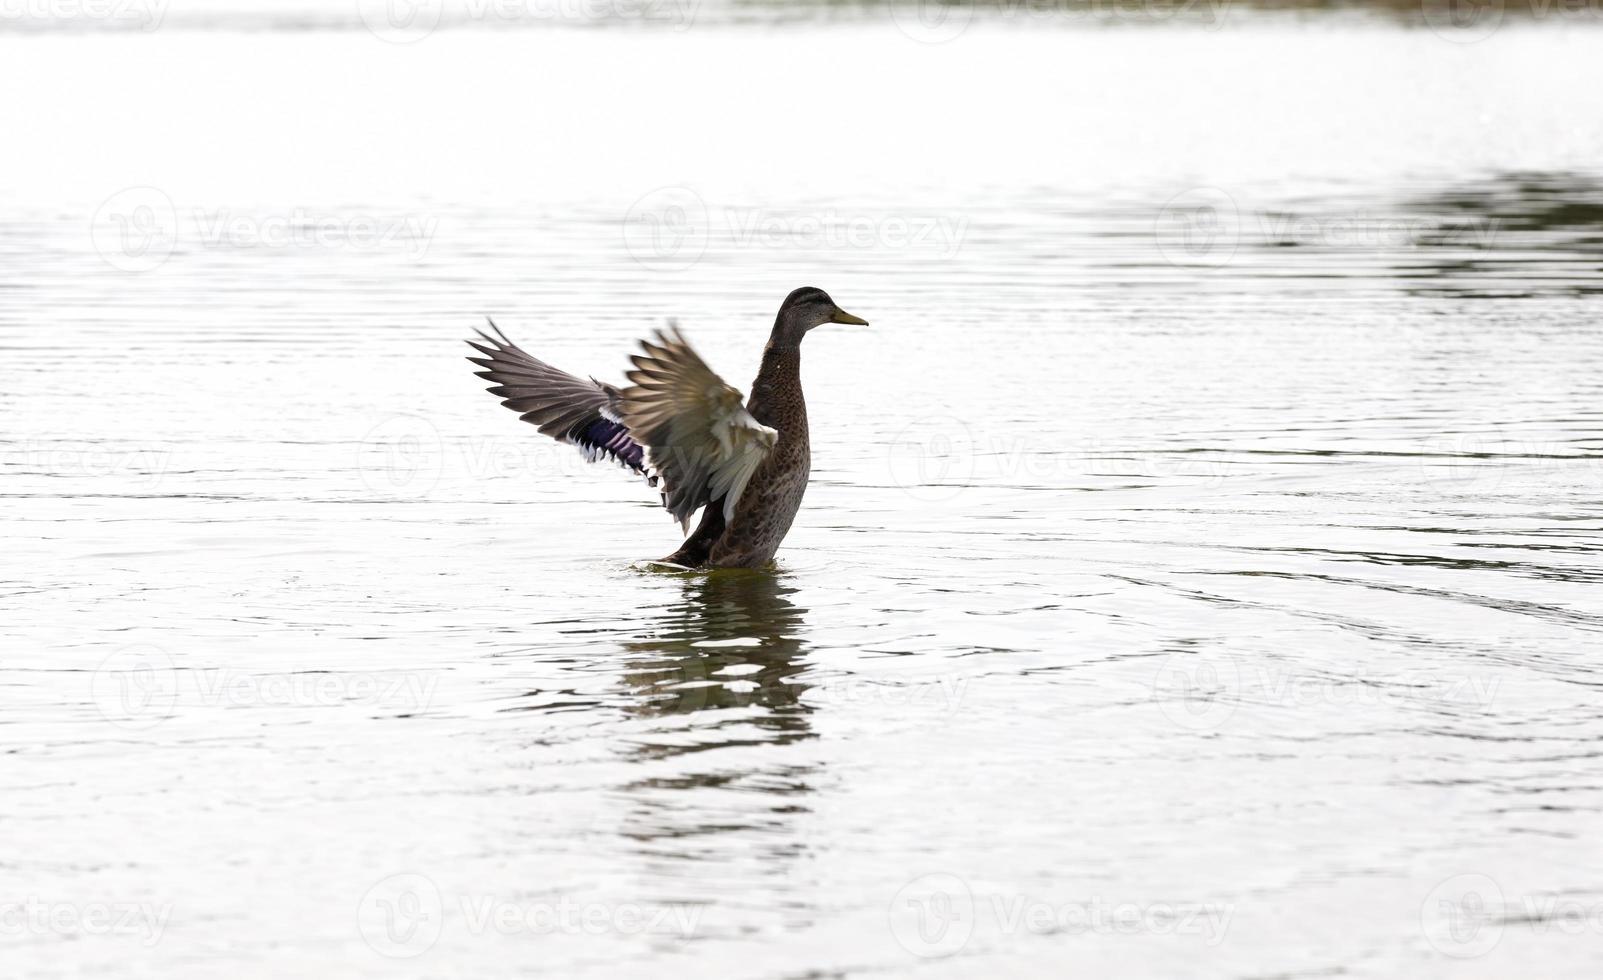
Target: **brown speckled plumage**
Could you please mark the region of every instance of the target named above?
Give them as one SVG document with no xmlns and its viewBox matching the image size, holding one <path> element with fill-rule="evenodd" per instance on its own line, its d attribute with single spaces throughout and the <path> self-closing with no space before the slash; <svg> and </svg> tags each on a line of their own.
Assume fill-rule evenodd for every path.
<svg viewBox="0 0 1603 980">
<path fill-rule="evenodd" d="M 643 345 L 626 389 L 573 377 L 527 355 L 502 335 L 470 343 L 486 357 L 469 359 L 486 369 L 478 375 L 496 382 L 491 391 L 549 435 L 577 445 L 592 458 L 610 458 L 646 475 L 662 493 L 665 507 L 683 521 L 701 507 L 701 521 L 667 562 L 688 567 L 756 567 L 770 562 L 794 521 L 809 480 L 811 460 L 806 408 L 800 377 L 800 343 L 809 330 L 828 322 L 867 325 L 865 321 L 844 312 L 820 289 L 805 287 L 792 292 L 779 309 L 748 404 L 741 405 L 738 393 L 718 379 L 673 328 Z"/>
<path fill-rule="evenodd" d="M 770 562 L 793 523 L 809 481 L 811 461 L 806 407 L 801 385 L 799 348 L 778 351 L 766 350 L 760 372 L 753 384 L 749 409 L 755 419 L 778 432 L 777 442 L 759 467 L 738 502 L 733 519 L 725 527 L 720 515 L 708 513 L 679 551 L 665 560 L 677 564 L 692 564 L 683 559 L 702 557 L 695 563 L 721 567 L 753 567 Z"/>
</svg>

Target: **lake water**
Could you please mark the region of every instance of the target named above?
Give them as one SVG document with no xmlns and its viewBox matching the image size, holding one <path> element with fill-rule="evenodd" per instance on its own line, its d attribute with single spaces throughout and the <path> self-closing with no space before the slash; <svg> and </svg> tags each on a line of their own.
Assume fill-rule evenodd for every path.
<svg viewBox="0 0 1603 980">
<path fill-rule="evenodd" d="M 161 30 L 0 34 L 1 128 L 18 137 L 0 182 L 1 685 L 5 686 L 0 950 L 14 975 L 1052 976 L 1596 976 L 1603 923 L 1598 638 L 1603 626 L 1603 339 L 1596 316 L 1603 249 L 1603 37 L 1591 21 L 1509 25 L 1476 40 L 1379 22 L 1234 16 L 1226 27 L 1076 23 L 1026 32 L 981 16 L 943 43 L 923 43 L 882 14 L 776 34 L 758 13 L 678 30 L 453 29 L 394 45 L 357 26 L 213 22 L 177 11 Z M 746 389 L 780 298 L 816 284 L 874 326 L 821 328 L 803 351 L 816 469 L 800 518 L 770 574 L 667 574 L 644 567 L 680 540 L 645 486 L 543 439 L 484 393 L 460 342 L 488 313 L 521 345 L 571 371 L 618 379 L 635 340 L 670 316 L 729 382 Z"/>
</svg>

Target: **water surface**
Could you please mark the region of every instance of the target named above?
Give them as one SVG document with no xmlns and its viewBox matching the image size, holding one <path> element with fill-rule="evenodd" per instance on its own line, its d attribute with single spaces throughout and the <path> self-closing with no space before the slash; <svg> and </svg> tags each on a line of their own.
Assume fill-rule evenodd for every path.
<svg viewBox="0 0 1603 980">
<path fill-rule="evenodd" d="M 1594 310 L 1603 231 L 1594 35 L 1566 28 L 1505 30 L 1471 52 L 1423 32 L 1267 27 L 1202 36 L 1161 30 L 1020 37 L 979 29 L 938 50 L 875 24 L 812 34 L 689 32 L 677 48 L 643 37 L 456 34 L 401 51 L 359 33 L 6 38 L 5 78 L 69 57 L 120 80 L 139 114 L 106 101 L 104 83 L 62 78 L 59 118 L 27 117 L 79 157 L 23 151 L 0 197 L 0 464 L 3 468 L 4 897 L 65 910 L 61 924 L 6 920 L 6 961 L 31 974 L 725 976 L 1591 976 L 1597 972 L 1599 670 L 1603 353 Z M 541 439 L 480 389 L 460 340 L 488 313 L 516 340 L 568 370 L 617 379 L 634 341 L 670 315 L 728 381 L 746 388 L 778 299 L 810 282 L 875 326 L 819 330 L 804 351 L 816 470 L 799 523 L 771 572 L 667 575 L 642 566 L 679 542 L 645 486 Z M 729 82 L 801 52 L 842 60 L 812 78 Z M 842 148 L 789 153 L 796 118 L 822 119 Z M 135 70 L 155 52 L 194 74 L 181 84 Z M 82 919 L 98 903 L 120 913 L 105 929 Z"/>
</svg>

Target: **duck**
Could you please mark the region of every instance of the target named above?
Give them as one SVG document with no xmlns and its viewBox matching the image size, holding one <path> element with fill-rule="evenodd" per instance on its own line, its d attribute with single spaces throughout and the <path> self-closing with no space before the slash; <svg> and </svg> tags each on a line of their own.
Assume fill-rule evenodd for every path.
<svg viewBox="0 0 1603 980">
<path fill-rule="evenodd" d="M 868 325 L 866 320 L 845 312 L 819 287 L 801 287 L 787 295 L 777 312 L 748 401 L 710 369 L 673 322 L 640 343 L 623 386 L 567 373 L 523 351 L 489 319 L 490 335 L 479 329 L 467 342 L 478 354 L 467 359 L 482 369 L 474 374 L 493 383 L 487 390 L 545 435 L 578 448 L 591 461 L 610 461 L 636 473 L 659 492 L 664 509 L 679 523 L 685 538 L 679 548 L 659 562 L 679 568 L 759 568 L 770 564 L 796 518 L 810 477 L 811 457 L 807 412 L 800 375 L 802 339 L 823 324 Z M 698 511 L 702 514 L 692 532 L 691 521 Z"/>
</svg>

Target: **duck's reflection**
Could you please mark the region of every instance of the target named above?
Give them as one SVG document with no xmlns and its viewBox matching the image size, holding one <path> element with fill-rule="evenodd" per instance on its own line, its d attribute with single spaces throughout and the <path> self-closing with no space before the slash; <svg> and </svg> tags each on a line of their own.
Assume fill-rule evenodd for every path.
<svg viewBox="0 0 1603 980">
<path fill-rule="evenodd" d="M 685 576 L 682 597 L 648 625 L 648 636 L 626 645 L 632 660 L 621 676 L 631 695 L 626 710 L 642 725 L 623 750 L 637 773 L 618 790 L 631 801 L 622 831 L 655 858 L 714 859 L 721 852 L 716 842 L 730 833 L 759 832 L 763 849 L 775 858 L 791 852 L 786 829 L 806 808 L 799 799 L 813 792 L 818 766 L 800 743 L 816 738 L 809 721 L 814 708 L 801 698 L 806 688 L 797 678 L 807 667 L 803 609 L 794 603 L 782 573 L 729 570 Z"/>
<path fill-rule="evenodd" d="M 765 570 L 720 570 L 686 577 L 682 600 L 669 606 L 652 626 L 649 638 L 625 644 L 633 658 L 623 680 L 639 697 L 630 711 L 641 716 L 678 716 L 708 710 L 754 708 L 739 717 L 779 735 L 808 735 L 807 716 L 811 709 L 799 697 L 806 688 L 795 679 L 805 669 L 804 610 L 788 599 L 796 590 L 785 585 L 783 575 Z"/>
</svg>

